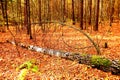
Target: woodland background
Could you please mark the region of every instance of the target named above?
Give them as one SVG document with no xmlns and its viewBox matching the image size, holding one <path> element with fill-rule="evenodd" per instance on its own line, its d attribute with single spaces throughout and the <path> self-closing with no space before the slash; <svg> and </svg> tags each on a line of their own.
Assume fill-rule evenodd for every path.
<svg viewBox="0 0 120 80">
<path fill-rule="evenodd" d="M 120 36 L 119 38 L 120 32 L 120 21 L 119 23 L 120 17 L 120 0 L 0 0 L 0 65 L 0 79 L 3 80 L 8 79 L 13 80 L 11 79 L 18 80 L 42 80 L 40 79 L 47 80 L 112 80 L 110 79 L 118 80 L 120 79 L 119 75 L 114 75 L 109 72 L 105 72 L 84 64 L 79 64 L 75 61 L 71 61 L 54 56 L 47 55 L 40 53 L 24 49 L 16 45 L 16 43 L 23 43 L 30 45 L 39 46 L 43 48 L 56 50 L 56 52 L 61 51 L 68 52 L 72 52 L 76 53 L 76 52 L 93 55 L 99 55 L 106 58 L 113 60 L 120 60 Z M 15 43 L 9 44 L 6 40 L 14 41 Z M 92 42 L 93 41 L 101 53 L 100 55 L 95 46 Z M 90 38 L 89 40 L 88 35 Z"/>
</svg>

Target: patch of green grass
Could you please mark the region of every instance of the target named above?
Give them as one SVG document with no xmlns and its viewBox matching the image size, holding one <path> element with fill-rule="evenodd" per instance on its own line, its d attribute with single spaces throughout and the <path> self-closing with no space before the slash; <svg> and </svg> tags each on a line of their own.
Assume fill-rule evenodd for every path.
<svg viewBox="0 0 120 80">
<path fill-rule="evenodd" d="M 34 60 L 29 60 L 31 61 L 27 61 L 22 64 L 16 69 L 17 71 L 20 70 L 20 72 L 18 76 L 18 79 L 16 80 L 24 80 L 25 78 L 25 77 L 29 71 L 36 72 L 38 72 L 38 67 L 35 63 L 37 62 Z"/>
<path fill-rule="evenodd" d="M 22 69 L 17 78 L 17 80 L 25 80 L 25 76 L 27 75 L 28 71 L 28 69 Z"/>
<path fill-rule="evenodd" d="M 34 60 L 29 60 L 31 61 L 27 61 L 20 65 L 17 69 L 18 70 L 26 69 L 30 70 L 34 72 L 37 72 L 38 70 L 38 68 L 36 64 L 35 66 L 36 61 Z"/>
<path fill-rule="evenodd" d="M 111 61 L 110 60 L 103 57 L 97 56 L 98 55 L 93 55 L 91 59 L 91 60 L 92 65 L 99 66 L 103 66 L 107 67 L 111 65 Z"/>
</svg>

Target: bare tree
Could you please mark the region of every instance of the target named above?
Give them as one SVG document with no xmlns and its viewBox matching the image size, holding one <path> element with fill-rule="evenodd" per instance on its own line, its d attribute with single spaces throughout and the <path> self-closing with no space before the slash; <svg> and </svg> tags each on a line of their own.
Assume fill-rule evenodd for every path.
<svg viewBox="0 0 120 80">
<path fill-rule="evenodd" d="M 34 38 L 32 36 L 31 26 L 30 15 L 30 1 L 29 0 L 25 0 L 24 9 L 24 23 L 27 28 L 27 34 L 30 35 L 30 39 Z"/>
<path fill-rule="evenodd" d="M 83 31 L 83 0 L 80 0 L 80 27 Z"/>
<path fill-rule="evenodd" d="M 6 22 L 6 25 L 4 25 L 7 26 L 7 30 L 9 27 L 8 20 L 8 16 L 7 12 L 8 8 L 8 4 L 7 0 L 0 0 L 2 11 L 2 13 L 3 21 Z M 5 32 L 5 27 L 4 28 L 3 32 Z"/>
<path fill-rule="evenodd" d="M 21 4 L 21 0 L 17 0 L 17 17 L 18 17 L 21 24 L 22 20 L 22 18 L 21 20 L 22 14 L 22 9 Z"/>
<path fill-rule="evenodd" d="M 114 8 L 114 6 L 115 0 L 110 0 L 110 26 L 112 26 L 113 20 Z"/>
<path fill-rule="evenodd" d="M 92 0 L 89 0 L 88 4 L 89 6 L 89 25 L 91 25 L 92 12 Z"/>
<path fill-rule="evenodd" d="M 72 0 L 72 15 L 73 25 L 75 25 L 75 14 L 74 11 L 75 13 L 74 8 L 74 0 Z"/>
<path fill-rule="evenodd" d="M 65 22 L 66 10 L 66 0 L 63 0 L 63 22 Z"/>
<path fill-rule="evenodd" d="M 28 31 L 27 23 L 28 24 L 27 11 L 27 0 L 24 0 L 24 24 L 25 28 L 27 28 Z M 29 32 L 26 33 L 29 34 Z"/>
<path fill-rule="evenodd" d="M 119 21 L 120 19 L 120 0 L 118 0 L 118 6 L 117 10 L 118 10 L 117 14 Z"/>
<path fill-rule="evenodd" d="M 5 8 L 5 2 L 2 0 L 0 0 L 1 8 L 3 20 L 4 23 L 6 21 Z M 5 26 L 4 29 L 0 30 L 3 32 L 5 32 Z M 4 25 L 3 23 L 2 25 Z"/>
<path fill-rule="evenodd" d="M 8 8 L 7 3 L 8 5 L 7 0 L 5 0 L 5 12 L 6 24 L 8 30 L 9 26 L 8 21 L 8 16 L 7 12 Z"/>
<path fill-rule="evenodd" d="M 51 21 L 51 0 L 48 0 L 48 21 Z"/>
<path fill-rule="evenodd" d="M 4 20 L 5 18 L 5 5 L 4 7 L 5 3 L 3 0 L 0 0 L 2 12 L 2 16 Z"/>
<path fill-rule="evenodd" d="M 39 25 L 41 26 L 42 25 L 41 20 L 42 22 L 41 15 L 41 6 L 42 8 L 41 4 L 41 0 L 38 0 L 38 5 L 39 13 L 38 18 L 39 16 Z"/>
<path fill-rule="evenodd" d="M 95 16 L 95 23 L 93 27 L 93 29 L 94 31 L 98 31 L 99 17 L 99 6 L 100 0 L 97 0 L 96 3 Z"/>
</svg>

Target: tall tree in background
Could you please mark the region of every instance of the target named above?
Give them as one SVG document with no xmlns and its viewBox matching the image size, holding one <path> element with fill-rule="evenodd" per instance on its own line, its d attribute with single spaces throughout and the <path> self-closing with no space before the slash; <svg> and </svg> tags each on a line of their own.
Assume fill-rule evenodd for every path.
<svg viewBox="0 0 120 80">
<path fill-rule="evenodd" d="M 31 21 L 39 22 L 39 25 L 42 25 L 42 21 L 46 21 L 46 20 L 50 21 L 51 19 L 59 21 L 63 21 L 64 22 L 66 17 L 66 20 L 70 20 L 71 19 L 73 20 L 73 24 L 75 24 L 75 20 L 79 21 L 81 30 L 82 29 L 85 29 L 86 25 L 84 24 L 86 23 L 90 25 L 91 25 L 93 20 L 94 25 L 94 30 L 97 30 L 98 26 L 98 21 L 96 20 L 109 21 L 110 21 L 110 24 L 108 25 L 112 26 L 113 20 L 113 12 L 114 14 L 114 18 L 118 19 L 120 16 L 120 0 L 29 0 L 32 2 L 28 4 L 28 0 L 27 3 L 26 4 L 26 0 L 0 0 L 0 5 L 1 17 L 1 21 L 5 21 L 4 22 L 0 23 L 5 25 L 8 23 L 4 23 L 7 22 L 6 16 L 6 12 L 10 14 L 7 14 L 9 18 L 8 18 L 10 25 L 11 23 L 16 25 L 15 22 L 17 22 L 24 23 L 28 31 L 26 32 L 29 33 L 29 27 L 26 25 L 30 23 L 30 19 L 28 18 L 29 14 L 28 15 L 29 10 L 28 9 L 28 5 L 31 5 Z M 6 9 L 5 1 L 7 1 L 8 7 L 7 11 L 6 11 L 5 7 Z M 22 24 L 16 24 L 19 26 Z M 45 28 L 46 27 L 41 28 L 44 30 Z M 25 14 L 22 14 L 22 10 L 24 13 Z M 21 4 L 24 2 L 25 2 L 25 4 Z M 98 16 L 100 15 L 101 17 Z M 99 1 L 99 3 L 97 2 Z M 100 6 L 100 10 L 99 8 Z M 95 9 L 95 13 L 94 11 Z M 24 11 L 23 10 L 24 8 Z"/>
<path fill-rule="evenodd" d="M 24 12 L 25 10 L 24 15 L 24 23 L 27 28 L 27 34 L 30 35 L 30 39 L 32 39 L 32 34 L 31 27 L 30 14 L 30 1 L 29 0 L 25 0 L 24 9 L 25 9 Z"/>
<path fill-rule="evenodd" d="M 65 12 L 66 8 L 65 10 L 66 6 L 66 0 L 61 0 L 61 7 L 62 9 L 61 10 L 62 14 L 61 12 L 62 16 L 62 19 L 63 17 L 62 22 L 65 22 L 66 10 Z"/>
<path fill-rule="evenodd" d="M 3 22 L 5 22 L 5 5 L 4 7 L 5 3 L 3 0 L 0 0 L 1 8 L 2 14 Z M 2 30 L 2 32 L 5 32 L 5 26 Z M 3 23 L 2 25 L 4 25 Z"/>
<path fill-rule="evenodd" d="M 87 5 L 87 1 L 85 0 L 84 1 L 84 28 L 86 31 L 87 27 L 87 19 L 88 21 L 87 17 L 88 19 L 87 12 L 88 14 L 87 9 L 88 9 Z"/>
<path fill-rule="evenodd" d="M 29 12 L 27 12 L 28 16 L 28 30 L 30 37 L 30 39 L 34 38 L 32 36 L 31 26 L 31 22 L 30 18 L 31 20 L 30 15 L 30 0 L 28 0 L 27 10 L 28 9 L 27 11 Z"/>
<path fill-rule="evenodd" d="M 74 0 L 72 0 L 72 15 L 73 25 L 75 25 L 75 16 L 74 5 Z"/>
<path fill-rule="evenodd" d="M 9 1 L 5 0 L 4 0 L 5 2 L 5 16 L 7 29 L 9 29 L 8 18 L 7 10 L 8 10 L 7 2 Z"/>
<path fill-rule="evenodd" d="M 118 4 L 119 5 L 118 8 L 118 15 L 120 21 L 120 0 Z"/>
<path fill-rule="evenodd" d="M 80 27 L 83 31 L 83 0 L 80 0 Z"/>
<path fill-rule="evenodd" d="M 8 5 L 7 0 L 0 0 L 2 11 L 2 16 L 5 23 L 6 21 L 7 30 L 9 26 L 8 23 L 8 17 L 7 10 L 8 10 L 7 6 L 8 8 L 7 3 Z M 5 29 L 4 30 L 5 32 Z"/>
<path fill-rule="evenodd" d="M 39 10 L 38 14 L 39 12 L 38 18 L 39 16 L 39 25 L 41 26 L 42 25 L 41 20 L 42 22 L 41 15 L 41 6 L 42 8 L 41 4 L 41 0 L 38 0 L 38 8 Z"/>
<path fill-rule="evenodd" d="M 119 21 L 120 19 L 120 0 L 118 0 L 118 7 L 117 11 L 118 9 L 118 14 L 117 14 Z"/>
<path fill-rule="evenodd" d="M 51 21 L 51 0 L 48 0 L 48 21 Z"/>
<path fill-rule="evenodd" d="M 20 24 L 22 21 L 22 9 L 21 4 L 21 0 L 17 0 L 17 16 L 19 19 Z"/>
<path fill-rule="evenodd" d="M 27 28 L 28 31 L 28 29 L 27 24 L 28 24 L 28 20 L 27 15 L 28 17 L 27 12 L 27 3 L 28 5 L 27 0 L 24 0 L 24 24 L 25 28 Z M 27 31 L 27 35 L 28 34 L 30 33 Z"/>
<path fill-rule="evenodd" d="M 100 18 L 102 22 L 103 20 L 103 9 L 104 11 L 103 6 L 103 0 L 101 0 L 101 4 L 100 13 Z"/>
<path fill-rule="evenodd" d="M 97 0 L 96 3 L 95 16 L 95 23 L 93 27 L 93 29 L 94 31 L 98 31 L 99 17 L 99 6 L 100 0 Z"/>
<path fill-rule="evenodd" d="M 63 0 L 63 22 L 65 22 L 66 10 L 66 0 Z"/>
<path fill-rule="evenodd" d="M 88 1 L 89 9 L 89 25 L 91 25 L 92 12 L 92 0 L 90 0 Z"/>
<path fill-rule="evenodd" d="M 17 18 L 15 19 L 13 15 L 13 20 L 15 24 L 16 26 L 17 24 L 16 29 L 16 34 L 19 30 L 20 32 L 20 27 L 22 20 L 22 15 L 21 4 L 21 0 L 18 0 L 16 1 L 17 5 L 17 9 L 16 7 L 17 11 L 14 12 L 17 12 Z M 12 10 L 14 7 L 13 6 L 13 2 L 11 1 L 12 6 Z M 14 16 L 14 13 L 13 14 Z"/>
<path fill-rule="evenodd" d="M 114 8 L 115 0 L 110 0 L 110 26 L 112 26 L 113 20 Z"/>
<path fill-rule="evenodd" d="M 2 16 L 5 21 L 5 2 L 2 0 L 0 0 L 2 12 Z"/>
</svg>

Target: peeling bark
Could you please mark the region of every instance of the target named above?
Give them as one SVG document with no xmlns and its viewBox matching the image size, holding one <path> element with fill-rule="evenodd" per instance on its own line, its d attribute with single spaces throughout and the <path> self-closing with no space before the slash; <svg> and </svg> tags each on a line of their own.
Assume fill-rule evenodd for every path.
<svg viewBox="0 0 120 80">
<path fill-rule="evenodd" d="M 32 45 L 28 45 L 21 43 L 7 40 L 7 42 L 8 42 L 14 45 L 19 46 L 23 48 L 25 48 L 29 50 L 35 51 L 41 53 L 50 55 L 59 57 L 67 59 L 74 61 L 76 61 L 81 64 L 85 64 L 90 66 L 94 68 L 96 68 L 103 71 L 108 72 L 110 72 L 115 75 L 120 75 L 120 60 L 112 60 L 96 55 L 85 54 L 79 53 L 65 52 L 58 50 L 50 49 L 46 48 L 42 48 L 37 46 Z"/>
</svg>

